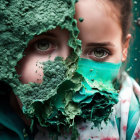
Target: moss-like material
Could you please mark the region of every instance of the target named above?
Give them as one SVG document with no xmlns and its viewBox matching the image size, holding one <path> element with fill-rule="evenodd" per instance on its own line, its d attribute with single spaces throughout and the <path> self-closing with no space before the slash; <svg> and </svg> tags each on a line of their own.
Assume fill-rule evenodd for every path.
<svg viewBox="0 0 140 140">
<path fill-rule="evenodd" d="M 117 96 L 115 93 L 113 97 L 112 92 L 107 92 L 114 90 L 111 82 L 109 83 L 111 88 L 104 88 L 104 82 L 99 81 L 95 79 L 94 89 L 92 93 L 96 91 L 96 96 L 90 95 L 90 98 L 83 96 L 80 97 L 79 95 L 86 85 L 87 86 L 93 88 L 88 80 L 85 76 L 82 71 L 80 72 L 77 71 L 77 65 L 79 57 L 81 53 L 81 41 L 77 39 L 79 31 L 77 27 L 77 21 L 73 18 L 75 13 L 75 4 L 76 0 L 10 0 L 6 1 L 4 0 L 0 0 L 0 81 L 3 81 L 9 84 L 12 88 L 14 93 L 18 96 L 21 101 L 23 105 L 23 113 L 27 115 L 31 119 L 37 118 L 41 126 L 45 126 L 50 130 L 55 129 L 56 134 L 61 134 L 60 129 L 61 128 L 66 131 L 72 128 L 73 132 L 72 139 L 76 139 L 78 135 L 76 129 L 75 124 L 77 124 L 77 120 L 79 117 L 81 121 L 86 120 L 91 120 L 97 127 L 102 121 L 106 121 L 112 111 L 112 107 L 117 101 Z M 34 38 L 34 36 L 48 31 L 57 28 L 55 27 L 59 27 L 62 29 L 67 29 L 69 32 L 69 38 L 68 45 L 73 49 L 73 53 L 65 60 L 59 57 L 58 57 L 53 61 L 48 61 L 43 63 L 43 69 L 44 75 L 42 84 L 31 83 L 27 84 L 22 84 L 19 79 L 19 74 L 18 76 L 15 68 L 17 65 L 18 61 L 22 59 L 24 51 L 27 47 L 30 40 Z M 99 107 L 103 109 L 108 106 L 107 112 L 98 112 Z"/>
<path fill-rule="evenodd" d="M 43 127 L 48 121 L 52 125 L 51 120 L 49 121 L 47 117 L 52 116 L 51 111 L 54 106 L 46 101 L 49 100 L 56 94 L 59 87 L 62 83 L 71 78 L 73 74 L 76 70 L 78 58 L 81 52 L 81 41 L 77 39 L 79 31 L 76 24 L 78 22 L 73 18 L 75 11 L 75 0 L 38 0 L 40 1 L 32 0 L 8 0 L 10 1 L 1 0 L 0 3 L 0 58 L 1 56 L 0 63 L 0 80 L 5 82 L 9 84 L 12 88 L 14 92 L 20 99 L 23 105 L 23 111 L 26 115 L 32 119 L 37 116 L 39 122 Z M 34 38 L 34 36 L 48 31 L 57 28 L 55 27 L 59 27 L 62 29 L 67 29 L 69 32 L 69 37 L 68 46 L 73 47 L 73 54 L 65 61 L 59 58 L 58 58 L 53 62 L 49 61 L 43 64 L 44 76 L 42 84 L 28 83 L 30 84 L 23 84 L 19 81 L 19 77 L 15 69 L 17 65 L 18 61 L 22 59 L 24 51 L 28 45 L 29 41 Z M 62 124 L 57 121 L 57 125 Z M 42 107 L 42 110 L 39 109 Z"/>
<path fill-rule="evenodd" d="M 55 29 L 58 26 L 64 29 L 64 28 L 68 30 L 70 34 L 70 38 L 68 44 L 69 46 L 73 48 L 77 55 L 80 55 L 81 51 L 80 42 L 77 38 L 79 32 L 76 25 L 77 21 L 73 19 L 75 8 L 74 9 L 75 1 L 73 0 L 66 0 L 68 1 L 60 0 L 41 0 L 37 1 L 33 0 L 8 0 L 10 1 L 1 0 L 0 3 L 0 57 L 1 55 L 0 64 L 1 64 L 0 69 L 1 73 L 0 74 L 0 79 L 8 82 L 9 83 L 13 83 L 12 85 L 14 88 L 14 84 L 18 84 L 18 76 L 16 75 L 15 66 L 16 66 L 18 61 L 23 57 L 23 53 L 29 41 L 36 35 L 38 35 L 49 30 Z"/>
<path fill-rule="evenodd" d="M 79 21 L 82 22 L 85 20 L 83 18 L 79 18 Z"/>
</svg>

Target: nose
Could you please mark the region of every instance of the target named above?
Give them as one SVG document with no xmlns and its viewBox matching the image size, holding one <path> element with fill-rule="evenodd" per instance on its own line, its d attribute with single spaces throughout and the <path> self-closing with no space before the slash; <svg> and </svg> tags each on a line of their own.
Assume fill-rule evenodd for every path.
<svg viewBox="0 0 140 140">
<path fill-rule="evenodd" d="M 61 49 L 59 51 L 59 56 L 64 58 L 64 60 L 69 56 L 72 50 L 73 49 L 69 47 L 68 44 L 68 40 L 64 40 L 62 46 L 61 44 Z"/>
<path fill-rule="evenodd" d="M 58 27 L 57 28 L 51 31 L 51 33 L 55 34 L 56 38 L 57 42 L 58 40 L 57 45 L 58 45 L 56 50 L 56 54 L 55 52 L 53 57 L 52 55 L 51 58 L 53 61 L 55 58 L 55 57 L 59 56 L 64 58 L 65 59 L 69 56 L 72 50 L 72 48 L 68 46 L 69 34 L 68 30 L 64 29 L 63 30 Z"/>
</svg>

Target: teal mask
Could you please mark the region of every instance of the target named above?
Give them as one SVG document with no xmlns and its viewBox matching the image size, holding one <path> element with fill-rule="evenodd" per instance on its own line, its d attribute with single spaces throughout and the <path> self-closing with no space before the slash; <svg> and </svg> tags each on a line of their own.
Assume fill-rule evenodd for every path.
<svg viewBox="0 0 140 140">
<path fill-rule="evenodd" d="M 118 101 L 118 96 L 117 89 L 114 88 L 114 86 L 113 82 L 117 76 L 118 76 L 121 65 L 121 63 L 113 64 L 115 63 L 103 62 L 96 62 L 89 59 L 80 58 L 78 63 L 78 67 L 77 72 L 81 74 L 84 78 L 83 83 L 82 81 L 82 86 L 81 90 L 74 95 L 73 100 L 76 103 L 78 103 L 82 111 L 81 117 L 86 120 L 88 120 L 94 122 L 94 125 L 97 126 L 104 120 L 105 121 L 107 120 L 112 110 L 113 105 L 117 103 Z"/>
<path fill-rule="evenodd" d="M 118 76 L 120 68 L 122 63 L 115 63 L 103 62 L 99 62 L 93 61 L 89 59 L 80 58 L 78 63 L 78 67 L 77 72 L 81 74 L 82 74 L 82 75 L 85 79 L 85 80 L 91 87 L 91 88 L 89 87 L 85 87 L 89 90 L 94 87 L 99 89 L 103 91 L 104 90 L 114 91 L 114 89 L 111 84 L 114 79 Z M 84 84 L 85 86 L 85 81 Z M 100 83 L 100 87 L 99 85 Z"/>
</svg>

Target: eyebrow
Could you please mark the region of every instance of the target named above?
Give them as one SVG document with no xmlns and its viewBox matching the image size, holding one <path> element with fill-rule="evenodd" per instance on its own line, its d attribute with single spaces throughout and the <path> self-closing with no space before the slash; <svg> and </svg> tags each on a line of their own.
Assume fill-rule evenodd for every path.
<svg viewBox="0 0 140 140">
<path fill-rule="evenodd" d="M 88 43 L 87 46 L 93 46 L 97 47 L 95 46 L 100 47 L 106 47 L 110 46 L 111 47 L 115 47 L 115 45 L 113 43 L 109 42 L 91 42 L 93 43 Z"/>
<path fill-rule="evenodd" d="M 49 32 L 45 32 L 39 35 L 44 35 L 55 38 L 58 36 L 54 33 Z"/>
<path fill-rule="evenodd" d="M 48 32 L 44 32 L 39 35 L 35 35 L 33 39 L 29 41 L 28 46 L 30 46 L 30 45 L 40 39 L 39 38 L 39 37 L 42 38 L 44 37 L 42 36 L 46 37 L 45 36 L 48 38 L 52 38 L 53 39 L 57 38 L 57 35 L 53 33 Z"/>
</svg>

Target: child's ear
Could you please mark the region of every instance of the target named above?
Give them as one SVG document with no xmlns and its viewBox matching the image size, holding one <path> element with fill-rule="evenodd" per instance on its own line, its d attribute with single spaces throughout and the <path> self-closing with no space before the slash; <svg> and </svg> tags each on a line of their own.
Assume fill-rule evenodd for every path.
<svg viewBox="0 0 140 140">
<path fill-rule="evenodd" d="M 128 50 L 131 37 L 131 34 L 128 34 L 126 37 L 125 43 L 124 41 L 122 48 L 123 46 L 122 53 L 122 62 L 124 62 L 127 58 Z"/>
</svg>

